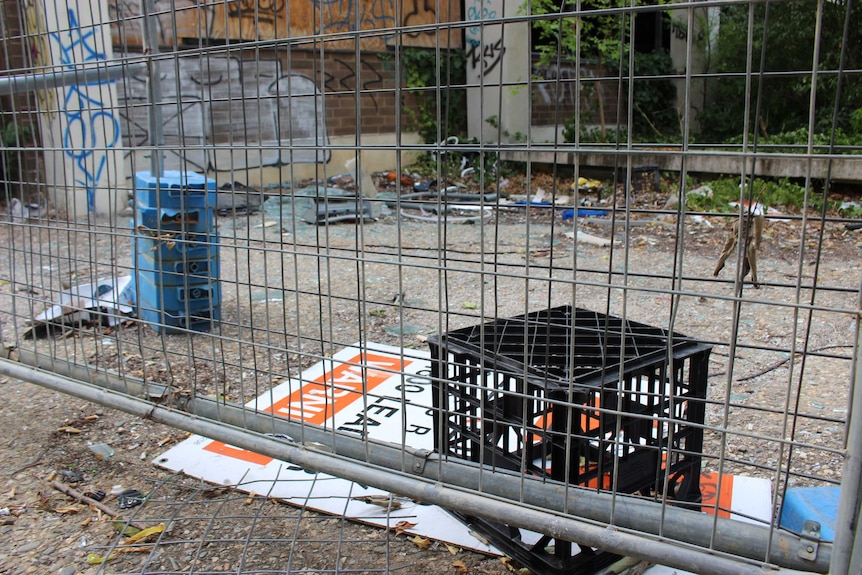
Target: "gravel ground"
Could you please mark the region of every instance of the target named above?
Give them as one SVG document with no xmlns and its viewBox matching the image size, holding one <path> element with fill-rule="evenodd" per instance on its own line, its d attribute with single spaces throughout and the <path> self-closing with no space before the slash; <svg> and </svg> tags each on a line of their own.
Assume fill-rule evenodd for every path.
<svg viewBox="0 0 862 575">
<path fill-rule="evenodd" d="M 679 284 L 673 282 L 678 242 L 674 218 L 647 214 L 629 231 L 628 249 L 572 242 L 568 228 L 549 210 L 500 210 L 482 225 L 439 225 L 390 213 L 364 227 L 360 238 L 350 223 L 317 228 L 283 217 L 285 206 L 270 199 L 263 211 L 220 218 L 224 322 L 216 339 L 208 335 L 163 337 L 136 322 L 24 341 L 21 337 L 28 300 L 40 311 L 40 302 L 82 277 L 95 277 L 129 265 L 129 238 L 104 226 L 90 229 L 58 224 L 2 226 L 4 248 L 0 253 L 0 304 L 4 342 L 47 357 L 59 357 L 242 403 L 359 338 L 386 344 L 425 347 L 415 336 L 479 323 L 483 316 L 507 317 L 575 301 L 581 307 L 616 313 L 653 325 L 668 326 L 672 287 L 681 288 L 673 330 L 716 344 L 710 362 L 708 425 L 726 429 L 706 431 L 706 469 L 717 470 L 717 457 L 724 452 L 727 471 L 776 479 L 776 465 L 787 461 L 779 439 L 795 436 L 791 485 L 819 484 L 840 478 L 849 371 L 858 293 L 862 237 L 837 224 L 810 227 L 803 238 L 799 220 L 769 222 L 758 260 L 762 287 L 745 291 L 733 363 L 728 345 L 735 326 L 731 283 L 712 282 L 712 269 L 727 233 L 727 220 L 716 216 L 686 223 L 683 234 L 685 260 Z M 164 520 L 168 528 L 157 544 L 115 557 L 101 573 L 210 573 L 305 572 L 508 573 L 511 567 L 496 559 L 363 526 L 199 482 L 155 468 L 150 460 L 186 436 L 183 432 L 8 378 L 0 382 L 0 399 L 6 406 L 6 432 L 0 440 L 3 524 L 0 534 L 0 574 L 101 572 L 87 561 L 89 553 L 105 556 L 120 538 L 104 514 L 61 493 L 55 485 L 85 492 L 133 487 L 151 495 L 146 504 L 122 514 L 141 528 Z M 581 230 L 599 238 L 623 240 L 626 228 L 584 219 Z M 786 350 L 794 343 L 816 353 L 790 362 Z M 804 413 L 792 428 L 781 412 L 786 403 Z M 101 460 L 89 446 L 110 443 L 116 455 Z M 662 199 L 644 195 L 638 205 L 651 208 Z M 809 253 L 800 264 L 799 250 L 804 241 Z M 810 304 L 795 315 L 794 301 Z M 118 501 L 109 495 L 104 504 L 115 509 Z M 732 263 L 719 279 L 732 278 Z M 578 280 L 576 291 L 561 282 Z M 818 291 L 809 289 L 816 272 Z M 437 248 L 447 246 L 445 261 Z"/>
</svg>

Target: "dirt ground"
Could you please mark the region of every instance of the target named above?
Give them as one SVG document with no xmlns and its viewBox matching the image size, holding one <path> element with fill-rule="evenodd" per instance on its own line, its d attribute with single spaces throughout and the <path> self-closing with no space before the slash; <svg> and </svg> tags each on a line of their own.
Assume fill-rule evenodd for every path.
<svg viewBox="0 0 862 575">
<path fill-rule="evenodd" d="M 578 229 L 598 238 L 625 241 L 609 247 L 571 240 L 571 227 L 552 210 L 515 207 L 490 211 L 484 223 L 442 226 L 424 213 L 413 219 L 390 210 L 364 226 L 361 237 L 351 223 L 316 227 L 285 216 L 289 201 L 268 200 L 263 210 L 219 217 L 224 311 L 219 336 L 162 336 L 136 322 L 23 341 L 25 302 L 32 301 L 37 314 L 52 285 L 63 285 L 130 265 L 129 234 L 49 222 L 33 227 L 4 224 L 0 266 L 3 342 L 28 350 L 241 402 L 358 339 L 408 347 L 424 347 L 418 336 L 475 324 L 484 316 L 505 317 L 576 301 L 580 307 L 618 313 L 646 323 L 667 326 L 673 289 L 680 293 L 673 329 L 715 344 L 711 360 L 704 469 L 765 477 L 784 484 L 788 457 L 780 439 L 793 435 L 796 442 L 787 482 L 796 486 L 839 480 L 855 322 L 862 237 L 840 223 L 810 224 L 802 235 L 800 219 L 768 222 L 758 260 L 762 288 L 751 290 L 735 322 L 732 284 L 712 281 L 712 269 L 728 232 L 728 219 L 716 215 L 685 223 L 682 249 L 675 218 L 643 212 L 631 227 L 584 217 Z M 147 573 L 509 573 L 514 567 L 498 559 L 357 524 L 169 473 L 152 466 L 151 459 L 186 437 L 186 433 L 6 377 L 0 381 L 6 424 L 0 443 L 0 574 Z M 146 504 L 119 513 L 140 528 L 165 522 L 162 538 L 134 553 L 121 553 L 104 566 L 87 564 L 110 553 L 121 537 L 102 512 L 64 494 L 57 487 L 84 493 L 106 492 L 107 514 L 117 510 L 116 490 L 134 488 L 148 495 Z M 642 209 L 658 209 L 665 199 L 647 193 L 632 199 Z M 795 344 L 811 353 L 792 362 L 784 350 Z M 104 442 L 112 447 L 114 456 L 102 458 L 91 447 Z M 782 415 L 785 404 L 803 415 L 793 423 Z M 731 363 L 728 344 L 735 332 L 740 344 Z M 686 255 L 681 275 L 673 272 L 681 251 Z M 82 269 L 90 254 L 96 254 L 97 265 Z M 732 278 L 733 262 L 718 279 Z"/>
</svg>

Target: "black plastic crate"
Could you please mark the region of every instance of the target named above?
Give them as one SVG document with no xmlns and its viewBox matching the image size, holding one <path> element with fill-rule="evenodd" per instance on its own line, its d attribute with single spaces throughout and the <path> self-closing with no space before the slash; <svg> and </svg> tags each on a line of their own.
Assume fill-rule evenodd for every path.
<svg viewBox="0 0 862 575">
<path fill-rule="evenodd" d="M 711 346 L 667 330 L 583 309 L 564 306 L 508 319 L 503 319 L 430 337 L 435 421 L 435 449 L 442 454 L 481 463 L 486 467 L 513 470 L 589 488 L 673 499 L 691 503 L 700 501 L 700 478 L 708 362 Z M 490 521 L 458 515 L 505 552 L 539 573 L 589 573 L 615 559 L 615 555 L 548 538 L 525 544 L 518 529 Z"/>
<path fill-rule="evenodd" d="M 663 494 L 666 480 L 670 488 L 668 496 L 685 501 L 698 501 L 708 358 L 711 347 L 680 334 L 588 310 L 564 306 L 509 319 L 498 320 L 429 338 L 435 394 L 435 448 L 444 454 L 510 470 L 518 470 L 571 484 L 628 493 Z"/>
</svg>

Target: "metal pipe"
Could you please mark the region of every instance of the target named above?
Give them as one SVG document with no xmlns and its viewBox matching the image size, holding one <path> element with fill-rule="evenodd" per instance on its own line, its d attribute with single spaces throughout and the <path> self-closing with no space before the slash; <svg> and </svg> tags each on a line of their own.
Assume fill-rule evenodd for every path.
<svg viewBox="0 0 862 575">
<path fill-rule="evenodd" d="M 147 65 L 148 77 L 147 86 L 149 102 L 148 114 L 149 136 L 149 143 L 152 147 L 150 159 L 150 176 L 164 176 L 163 152 L 160 147 L 164 144 L 163 125 L 160 105 L 161 101 L 161 74 L 159 60 L 155 57 L 159 52 L 159 47 L 155 9 L 152 0 L 141 0 L 141 6 L 143 18 L 143 38 L 147 56 Z"/>
<path fill-rule="evenodd" d="M 11 95 L 39 90 L 57 88 L 67 86 L 117 80 L 125 76 L 146 71 L 147 67 L 145 63 L 113 63 L 102 66 L 63 71 L 6 76 L 0 77 L 0 95 Z"/>
<path fill-rule="evenodd" d="M 800 558 L 797 552 L 802 544 L 799 537 L 773 529 L 675 507 L 664 507 L 653 502 L 533 479 L 500 470 L 483 474 L 478 506 L 436 495 L 432 501 L 426 494 L 428 480 L 444 491 L 480 491 L 478 465 L 457 459 L 438 460 L 439 455 L 423 451 L 412 451 L 402 446 L 349 436 L 205 398 L 173 398 L 168 388 L 89 369 L 61 360 L 19 349 L 20 359 L 36 368 L 0 360 L 0 373 L 151 419 L 302 466 L 368 484 L 481 517 L 523 527 L 592 546 L 619 549 L 616 531 L 603 527 L 598 531 L 585 530 L 584 521 L 608 524 L 613 505 L 614 526 L 700 547 L 698 558 L 713 557 L 716 552 L 774 564 L 800 572 L 828 572 L 832 546 L 821 542 L 814 562 Z M 653 556 L 651 545 L 668 545 L 639 535 L 637 545 L 626 536 L 625 551 L 646 559 L 657 557 L 662 564 L 671 564 L 667 549 Z M 259 435 L 270 433 L 304 438 L 305 448 L 287 455 L 280 447 L 274 449 L 273 439 Z M 525 504 L 541 509 L 545 522 L 536 525 L 522 521 Z M 492 497 L 524 504 L 505 503 L 516 511 L 503 514 L 484 506 Z M 741 563 L 734 561 L 735 571 L 710 570 L 714 573 L 740 573 Z M 692 570 L 691 564 L 681 560 L 673 566 Z M 306 455 L 315 448 L 324 462 Z M 695 564 L 697 572 L 707 573 L 702 562 Z M 347 466 L 350 459 L 363 473 Z M 564 531 L 552 531 L 559 525 L 565 525 Z M 418 482 L 405 488 L 403 481 Z M 564 511 L 572 517 L 559 517 Z M 153 398 L 147 402 L 136 397 Z M 233 430 L 242 430 L 242 438 Z"/>
<path fill-rule="evenodd" d="M 850 419 L 847 426 L 847 445 L 836 519 L 834 549 L 829 573 L 833 575 L 846 575 L 852 572 L 859 573 L 859 565 L 862 560 L 862 549 L 860 535 L 857 531 L 862 504 L 862 332 L 857 321 L 856 333 L 857 339 L 853 374 L 850 388 L 853 393 L 851 400 Z M 851 564 L 855 566 L 856 571 L 851 571 Z"/>
</svg>

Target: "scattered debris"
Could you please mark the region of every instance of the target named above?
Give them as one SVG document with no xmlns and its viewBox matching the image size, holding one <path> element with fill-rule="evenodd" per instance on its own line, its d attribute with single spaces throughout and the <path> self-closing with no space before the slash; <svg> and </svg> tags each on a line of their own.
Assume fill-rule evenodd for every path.
<svg viewBox="0 0 862 575">
<path fill-rule="evenodd" d="M 30 321 L 30 327 L 23 333 L 26 339 L 47 336 L 55 326 L 65 326 L 102 325 L 114 326 L 126 321 L 134 312 L 135 301 L 136 297 L 134 283 L 131 275 L 109 279 L 102 279 L 92 283 L 81 284 L 60 293 L 57 303 L 53 305 Z"/>
<path fill-rule="evenodd" d="M 577 210 L 577 217 L 606 217 L 608 214 L 607 210 L 579 208 Z M 561 212 L 561 216 L 564 221 L 569 221 L 574 219 L 575 215 L 575 209 L 566 209 Z"/>
<path fill-rule="evenodd" d="M 295 205 L 297 216 L 307 223 L 320 225 L 345 221 L 372 220 L 378 217 L 380 208 L 378 204 L 358 197 L 356 193 L 337 188 L 320 185 L 313 185 L 297 191 L 294 195 Z"/>
<path fill-rule="evenodd" d="M 596 190 L 602 188 L 604 185 L 602 181 L 587 178 L 583 177 L 579 177 L 577 181 L 572 183 L 571 189 L 574 190 L 583 190 L 581 191 Z"/>
<path fill-rule="evenodd" d="M 417 523 L 413 523 L 406 520 L 401 520 L 396 523 L 395 528 L 395 535 L 398 536 L 407 532 L 415 527 L 416 527 Z"/>
<path fill-rule="evenodd" d="M 686 195 L 700 196 L 709 198 L 713 197 L 714 193 L 712 189 L 709 185 L 704 185 L 688 191 Z"/>
<path fill-rule="evenodd" d="M 350 498 L 351 499 L 378 506 L 390 510 L 400 509 L 402 506 L 401 502 L 388 495 L 367 495 Z"/>
<path fill-rule="evenodd" d="M 102 490 L 96 490 L 94 491 L 90 491 L 83 493 L 84 496 L 99 502 L 103 501 L 106 497 L 106 493 Z"/>
<path fill-rule="evenodd" d="M 88 449 L 94 453 L 97 459 L 101 461 L 106 460 L 113 456 L 115 452 L 113 448 L 109 445 L 105 443 L 101 443 L 97 444 L 89 444 Z"/>
<path fill-rule="evenodd" d="M 8 207 L 8 217 L 14 222 L 20 222 L 38 219 L 46 215 L 48 211 L 47 206 L 37 203 L 23 203 L 19 198 L 12 198 Z"/>
<path fill-rule="evenodd" d="M 575 232 L 566 232 L 566 237 L 573 240 L 577 237 L 577 242 L 581 242 L 599 246 L 602 247 L 607 247 L 613 244 L 611 240 L 588 234 L 578 229 L 576 237 Z"/>
<path fill-rule="evenodd" d="M 64 483 L 79 483 L 84 480 L 84 476 L 82 471 L 77 469 L 73 470 L 63 470 L 59 473 Z"/>
<path fill-rule="evenodd" d="M 142 493 L 136 489 L 127 489 L 118 495 L 117 496 L 117 506 L 121 509 L 131 509 L 131 508 L 142 504 L 146 499 Z"/>
<path fill-rule="evenodd" d="M 221 215 L 247 213 L 259 210 L 261 206 L 268 196 L 264 194 L 258 189 L 237 182 L 223 184 L 216 194 L 216 211 Z"/>
</svg>

